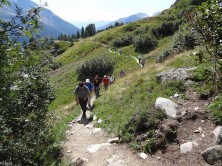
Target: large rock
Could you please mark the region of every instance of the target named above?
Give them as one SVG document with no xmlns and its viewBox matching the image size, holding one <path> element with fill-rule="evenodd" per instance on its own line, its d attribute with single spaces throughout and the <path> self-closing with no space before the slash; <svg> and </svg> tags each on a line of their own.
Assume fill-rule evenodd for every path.
<svg viewBox="0 0 222 166">
<path fill-rule="evenodd" d="M 182 154 L 186 154 L 188 152 L 192 151 L 193 146 L 193 142 L 186 142 L 188 143 L 181 144 L 180 147 L 180 151 Z"/>
<path fill-rule="evenodd" d="M 202 156 L 205 161 L 209 164 L 213 165 L 214 163 L 218 161 L 222 161 L 222 146 L 216 145 L 218 146 L 211 147 L 202 152 Z"/>
<path fill-rule="evenodd" d="M 178 105 L 172 101 L 168 99 L 160 97 L 158 97 L 155 103 L 155 108 L 158 109 L 159 109 L 165 112 L 167 116 L 172 118 L 176 118 L 176 112 L 177 114 L 176 108 L 177 110 Z"/>
<path fill-rule="evenodd" d="M 110 143 L 100 143 L 102 144 L 89 145 L 91 146 L 87 147 L 87 151 L 92 154 L 92 153 L 96 153 L 101 147 L 111 145 Z"/>
<path fill-rule="evenodd" d="M 222 126 L 217 126 L 213 132 L 214 136 L 215 136 L 216 142 L 217 144 L 221 144 L 222 142 Z"/>
<path fill-rule="evenodd" d="M 191 71 L 192 71 L 196 68 L 176 68 L 172 69 L 165 71 L 162 72 L 157 75 L 156 78 L 159 83 L 162 83 L 167 81 L 178 80 L 186 80 L 190 78 L 191 76 Z"/>
</svg>

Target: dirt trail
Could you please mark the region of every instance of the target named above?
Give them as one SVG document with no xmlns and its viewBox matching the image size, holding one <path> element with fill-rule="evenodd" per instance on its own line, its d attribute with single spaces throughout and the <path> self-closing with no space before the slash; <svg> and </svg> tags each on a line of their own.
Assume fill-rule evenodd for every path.
<svg viewBox="0 0 222 166">
<path fill-rule="evenodd" d="M 139 153 L 134 152 L 126 145 L 121 144 L 121 145 L 113 143 L 108 143 L 108 140 L 112 139 L 110 135 L 109 135 L 101 129 L 93 127 L 93 124 L 96 122 L 89 119 L 90 115 L 92 113 L 89 109 L 87 112 L 87 118 L 82 118 L 81 115 L 70 123 L 70 128 L 67 132 L 67 140 L 64 144 L 64 154 L 65 158 L 67 158 L 72 161 L 80 157 L 83 161 L 82 166 L 106 166 L 110 164 L 106 161 L 109 160 L 114 155 L 119 156 L 117 162 L 110 165 L 114 165 L 125 166 L 123 165 L 132 166 L 138 165 L 141 166 L 145 166 L 149 165 L 156 166 L 162 166 L 161 161 L 156 157 L 148 156 L 148 159 L 142 159 L 139 155 Z M 105 145 L 100 148 L 95 153 L 91 152 L 94 151 L 88 147 L 96 144 Z M 92 100 L 93 101 L 95 100 L 95 96 Z M 88 149 L 90 151 L 87 151 L 87 147 Z"/>
</svg>

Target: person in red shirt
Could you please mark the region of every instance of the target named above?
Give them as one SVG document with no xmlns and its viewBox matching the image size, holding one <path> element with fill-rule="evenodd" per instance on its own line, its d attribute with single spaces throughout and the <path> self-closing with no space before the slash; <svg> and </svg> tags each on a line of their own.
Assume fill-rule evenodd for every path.
<svg viewBox="0 0 222 166">
<path fill-rule="evenodd" d="M 104 86 L 105 92 L 108 88 L 109 82 L 109 77 L 108 79 L 106 75 L 105 75 L 102 81 Z"/>
</svg>

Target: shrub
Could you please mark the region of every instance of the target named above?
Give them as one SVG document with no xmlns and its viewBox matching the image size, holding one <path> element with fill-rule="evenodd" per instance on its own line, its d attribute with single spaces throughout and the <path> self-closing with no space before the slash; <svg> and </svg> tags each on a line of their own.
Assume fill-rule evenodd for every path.
<svg viewBox="0 0 222 166">
<path fill-rule="evenodd" d="M 158 43 L 157 39 L 153 36 L 147 35 L 137 35 L 139 36 L 135 36 L 133 39 L 133 44 L 135 48 L 135 51 L 138 52 L 144 53 L 149 52 L 156 48 L 158 44 Z"/>
<path fill-rule="evenodd" d="M 173 22 L 169 21 L 167 22 L 163 22 L 159 27 L 155 28 L 152 29 L 152 31 L 153 35 L 157 38 L 160 38 L 168 36 L 173 35 L 174 32 L 178 30 L 180 24 L 182 24 L 178 21 L 179 22 Z"/>
<path fill-rule="evenodd" d="M 124 27 L 123 26 L 123 31 L 127 32 L 128 31 L 133 31 L 140 25 L 138 25 L 134 23 L 131 23 L 129 24 Z"/>
<path fill-rule="evenodd" d="M 81 80 L 83 80 L 87 78 L 91 78 L 91 79 L 96 75 L 106 75 L 113 72 L 114 68 L 114 62 L 111 60 L 107 58 L 96 58 L 89 61 L 86 61 L 83 65 L 78 67 L 76 71 L 78 75 L 78 79 Z"/>
<path fill-rule="evenodd" d="M 113 45 L 116 47 L 121 47 L 128 46 L 132 44 L 132 35 L 130 34 L 123 34 L 120 36 L 116 37 L 113 41 Z"/>
<path fill-rule="evenodd" d="M 222 95 L 219 95 L 216 99 L 216 100 L 212 102 L 209 106 L 210 111 L 211 109 L 211 114 L 213 118 L 213 119 L 217 125 L 222 125 Z"/>
<path fill-rule="evenodd" d="M 192 74 L 192 80 L 198 81 L 202 81 L 206 80 L 210 78 L 212 74 L 212 69 L 210 65 L 204 64 L 200 64 L 194 71 Z"/>
</svg>

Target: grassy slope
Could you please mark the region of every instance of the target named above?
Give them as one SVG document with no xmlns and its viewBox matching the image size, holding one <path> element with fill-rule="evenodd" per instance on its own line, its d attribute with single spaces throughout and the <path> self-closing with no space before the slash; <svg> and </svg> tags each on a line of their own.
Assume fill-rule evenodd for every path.
<svg viewBox="0 0 222 166">
<path fill-rule="evenodd" d="M 150 120 L 164 116 L 156 113 L 153 107 L 156 98 L 160 96 L 164 97 L 168 97 L 177 91 L 177 89 L 171 89 L 167 91 L 165 86 L 157 84 L 155 78 L 156 74 L 164 70 L 174 67 L 192 66 L 194 63 L 190 56 L 190 52 L 186 52 L 172 57 L 164 63 L 158 64 L 155 62 L 158 55 L 171 46 L 173 37 L 171 36 L 159 40 L 159 46 L 151 52 L 143 55 L 146 60 L 145 66 L 142 70 L 134 59 L 127 55 L 132 55 L 137 57 L 138 53 L 135 52 L 133 46 L 123 47 L 123 56 L 119 56 L 115 54 L 108 52 L 102 43 L 111 45 L 111 40 L 120 34 L 124 33 L 127 26 L 145 27 L 147 26 L 160 24 L 167 16 L 163 15 L 155 18 L 149 18 L 133 23 L 101 32 L 92 37 L 80 40 L 64 53 L 55 60 L 62 63 L 62 67 L 59 69 L 51 73 L 51 81 L 55 84 L 56 94 L 56 98 L 50 107 L 50 110 L 54 110 L 57 117 L 58 124 L 57 129 L 61 135 L 66 123 L 76 116 L 80 112 L 80 107 L 75 107 L 74 105 L 73 90 L 80 80 L 77 80 L 76 68 L 88 60 L 98 57 L 107 56 L 113 59 L 116 63 L 114 73 L 116 80 L 115 84 L 109 87 L 109 90 L 105 92 L 102 89 L 102 94 L 100 98 L 95 101 L 95 110 L 92 112 L 104 121 L 101 126 L 114 133 L 119 134 L 124 131 L 125 126 L 134 115 L 141 114 L 150 115 Z M 121 69 L 125 70 L 126 76 L 122 78 L 118 78 L 118 74 Z"/>
</svg>

